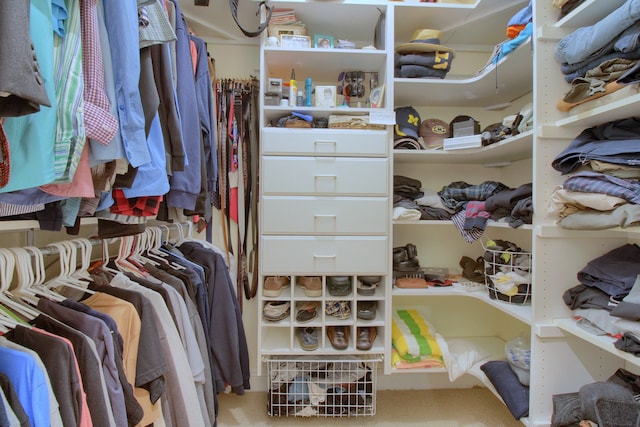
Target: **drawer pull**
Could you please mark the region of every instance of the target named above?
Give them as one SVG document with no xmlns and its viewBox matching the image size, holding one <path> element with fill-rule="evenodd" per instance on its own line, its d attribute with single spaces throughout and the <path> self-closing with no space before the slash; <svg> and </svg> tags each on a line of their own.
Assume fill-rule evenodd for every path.
<svg viewBox="0 0 640 427">
<path fill-rule="evenodd" d="M 317 219 L 329 219 L 327 218 L 335 219 L 336 217 L 336 215 L 322 214 L 314 214 L 314 218 Z"/>
<path fill-rule="evenodd" d="M 313 149 L 317 152 L 335 152 L 336 150 L 337 143 L 336 141 L 328 140 L 315 140 L 314 143 L 315 148 Z"/>
<path fill-rule="evenodd" d="M 336 255 L 313 255 L 313 258 L 328 259 L 335 259 L 336 257 Z"/>
</svg>

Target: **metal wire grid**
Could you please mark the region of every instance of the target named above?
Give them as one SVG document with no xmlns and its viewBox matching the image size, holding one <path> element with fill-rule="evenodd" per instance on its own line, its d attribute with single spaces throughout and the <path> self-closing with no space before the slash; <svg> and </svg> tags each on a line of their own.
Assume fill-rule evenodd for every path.
<svg viewBox="0 0 640 427">
<path fill-rule="evenodd" d="M 323 417 L 355 417 L 375 415 L 376 399 L 377 370 L 381 358 L 360 358 L 352 356 L 311 357 L 307 356 L 293 357 L 275 356 L 266 360 L 269 380 L 268 395 L 268 415 L 273 416 Z"/>
<path fill-rule="evenodd" d="M 485 284 L 489 293 L 490 298 L 499 300 L 514 304 L 525 304 L 530 303 L 532 292 L 531 274 L 532 268 L 532 255 L 530 252 L 518 251 L 486 249 L 484 257 L 484 270 Z M 505 293 L 504 288 L 509 286 L 502 287 L 497 281 L 499 276 L 503 275 L 508 282 L 509 278 L 504 276 L 512 273 L 511 280 L 515 280 L 526 279 L 525 283 L 514 282 L 512 289 L 518 290 Z"/>
</svg>

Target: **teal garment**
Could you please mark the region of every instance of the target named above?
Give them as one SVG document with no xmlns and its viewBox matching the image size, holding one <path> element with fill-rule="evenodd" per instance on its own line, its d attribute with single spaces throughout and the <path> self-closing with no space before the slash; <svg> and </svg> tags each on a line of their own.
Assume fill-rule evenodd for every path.
<svg viewBox="0 0 640 427">
<path fill-rule="evenodd" d="M 56 108 L 53 69 L 53 40 L 54 34 L 52 20 L 52 7 L 51 0 L 32 0 L 30 7 L 30 32 L 48 97 L 51 103 L 51 107 L 41 106 L 39 112 L 18 117 L 7 117 L 4 126 L 10 148 L 10 158 L 11 168 L 9 182 L 0 192 L 8 192 L 35 187 L 52 182 L 55 178 L 54 171 L 54 144 L 56 132 Z"/>
</svg>

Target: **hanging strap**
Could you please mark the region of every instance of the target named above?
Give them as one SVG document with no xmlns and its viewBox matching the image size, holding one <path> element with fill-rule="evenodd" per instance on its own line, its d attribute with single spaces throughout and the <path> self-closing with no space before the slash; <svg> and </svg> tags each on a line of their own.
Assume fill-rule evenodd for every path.
<svg viewBox="0 0 640 427">
<path fill-rule="evenodd" d="M 266 11 L 266 17 L 265 21 L 261 22 L 257 30 L 253 32 L 245 30 L 240 23 L 237 16 L 239 0 L 229 0 L 230 7 L 232 16 L 234 20 L 239 28 L 246 36 L 251 37 L 256 37 L 262 33 L 267 27 L 271 18 L 272 12 L 272 8 L 267 4 L 266 0 L 260 2 L 258 6 L 258 11 L 256 12 L 256 16 L 260 16 L 261 8 L 263 5 Z"/>
</svg>

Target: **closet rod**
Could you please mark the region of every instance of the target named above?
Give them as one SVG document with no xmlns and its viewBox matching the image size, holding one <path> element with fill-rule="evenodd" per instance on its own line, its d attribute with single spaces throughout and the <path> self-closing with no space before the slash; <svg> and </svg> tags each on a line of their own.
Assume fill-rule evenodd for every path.
<svg viewBox="0 0 640 427">
<path fill-rule="evenodd" d="M 94 238 L 88 239 L 92 246 L 95 246 L 101 244 L 105 241 L 110 244 L 115 243 L 120 237 L 105 238 L 107 239 Z M 37 249 L 44 255 L 51 255 L 59 253 L 59 249 L 54 246 L 46 246 Z M 170 228 L 172 227 L 176 229 L 180 228 L 184 225 L 185 227 L 189 227 L 189 224 L 177 223 L 167 223 L 169 224 L 157 225 L 148 226 L 162 229 L 164 227 Z M 77 246 L 80 244 L 74 239 L 67 240 L 73 243 Z M 127 237 L 126 235 L 121 237 Z"/>
</svg>

